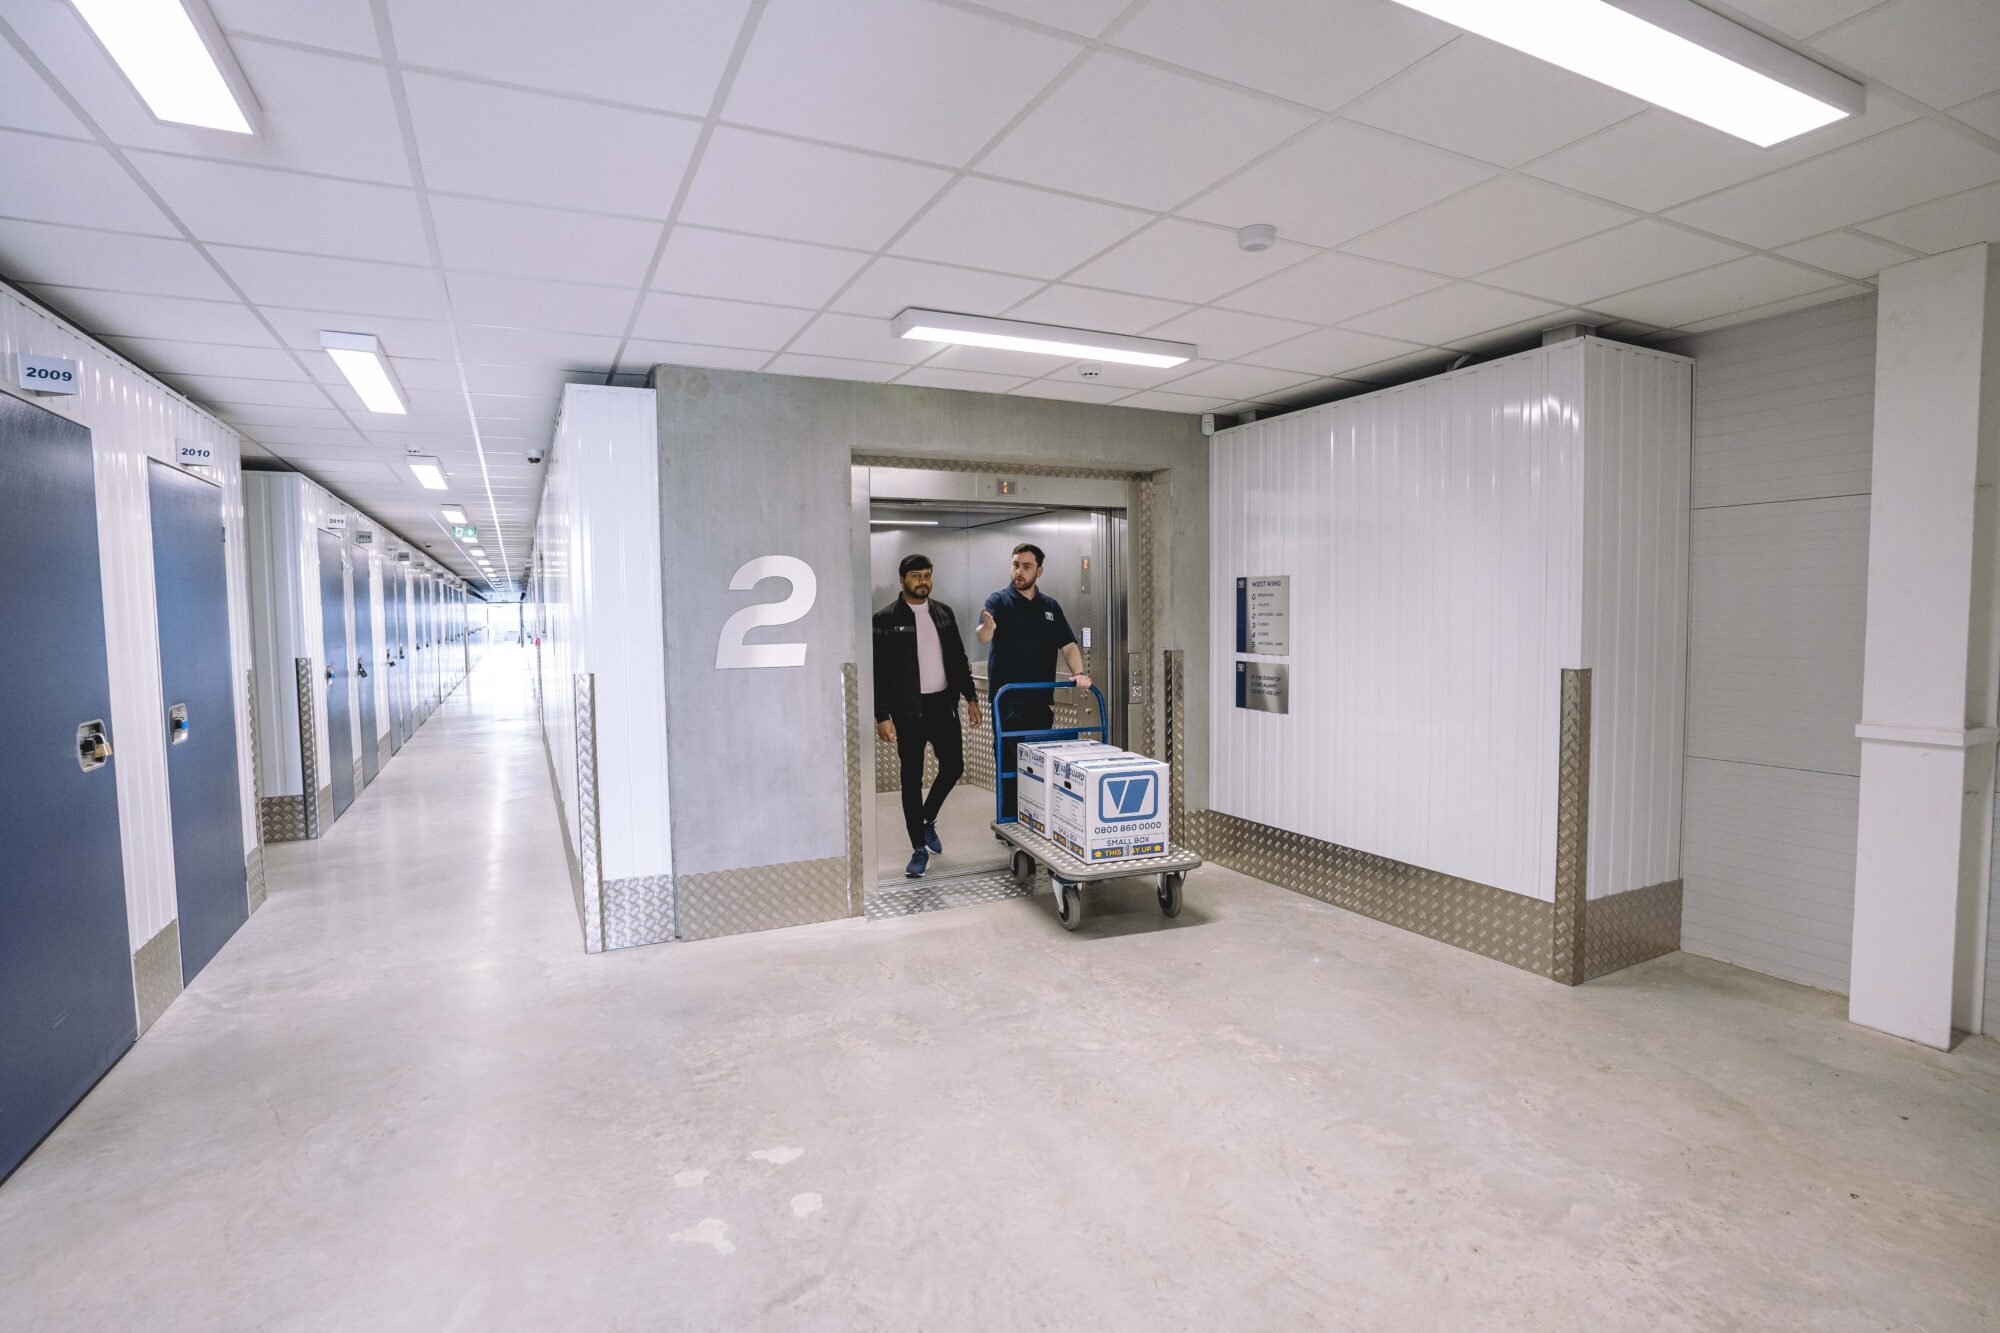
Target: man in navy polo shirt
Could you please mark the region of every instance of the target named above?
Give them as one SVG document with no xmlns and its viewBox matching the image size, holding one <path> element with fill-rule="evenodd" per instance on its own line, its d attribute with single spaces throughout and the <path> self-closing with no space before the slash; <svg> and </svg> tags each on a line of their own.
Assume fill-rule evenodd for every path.
<svg viewBox="0 0 2000 1333">
<path fill-rule="evenodd" d="M 1016 690 L 1001 701 L 998 694 L 1005 684 L 1052 681 L 1058 655 L 1071 672 L 1077 689 L 1087 690 L 1091 685 L 1073 632 L 1059 602 L 1037 589 L 1045 552 L 1034 544 L 1024 543 L 1013 549 L 1010 586 L 987 597 L 976 638 L 990 645 L 988 661 L 989 697 L 996 701 L 996 727 L 1006 731 L 1048 730 L 1053 724 L 1052 691 Z M 1005 816 L 1015 815 L 1016 803 L 1015 783 L 1011 778 L 1002 783 L 1002 811 Z M 1002 758 L 1003 769 L 1015 770 L 1018 739 L 1005 742 Z"/>
</svg>

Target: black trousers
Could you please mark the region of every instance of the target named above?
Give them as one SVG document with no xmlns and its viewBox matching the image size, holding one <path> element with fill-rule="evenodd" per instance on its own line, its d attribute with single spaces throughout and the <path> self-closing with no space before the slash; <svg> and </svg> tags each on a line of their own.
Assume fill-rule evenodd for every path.
<svg viewBox="0 0 2000 1333">
<path fill-rule="evenodd" d="M 912 849 L 924 847 L 924 829 L 935 821 L 946 799 L 963 772 L 963 743 L 958 712 L 959 696 L 949 691 L 920 696 L 920 713 L 914 717 L 896 719 L 897 747 L 901 770 L 901 800 Z M 927 798 L 922 791 L 925 745 L 935 751 L 939 769 Z"/>
<path fill-rule="evenodd" d="M 1005 712 L 1004 722 L 996 719 L 995 726 L 1008 731 L 1048 730 L 1053 726 L 1052 696 L 1046 692 L 1031 694 L 1018 692 L 1003 701 Z M 1001 812 L 1003 817 L 1014 817 L 1017 812 L 1017 778 L 1001 779 Z M 1010 739 L 1003 743 L 1002 768 L 1006 771 L 1018 772 L 1018 739 Z"/>
</svg>

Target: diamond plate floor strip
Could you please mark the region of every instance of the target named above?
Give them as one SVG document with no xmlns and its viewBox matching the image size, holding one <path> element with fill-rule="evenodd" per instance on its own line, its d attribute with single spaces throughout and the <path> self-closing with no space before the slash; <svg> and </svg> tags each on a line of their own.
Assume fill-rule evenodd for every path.
<svg viewBox="0 0 2000 1333">
<path fill-rule="evenodd" d="M 972 875 L 905 888 L 872 890 L 867 894 L 865 916 L 871 920 L 880 920 L 1031 897 L 1042 882 L 1041 877 L 1027 887 L 1017 884 L 1008 872 L 995 872 L 987 874 Z"/>
</svg>

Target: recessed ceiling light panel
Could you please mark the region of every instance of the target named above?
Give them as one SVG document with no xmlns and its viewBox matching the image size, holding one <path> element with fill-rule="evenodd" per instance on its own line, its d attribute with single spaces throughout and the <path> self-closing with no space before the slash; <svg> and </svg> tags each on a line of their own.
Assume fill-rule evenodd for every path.
<svg viewBox="0 0 2000 1333">
<path fill-rule="evenodd" d="M 894 335 L 908 339 L 1037 353 L 1073 359 L 1086 358 L 1159 368 L 1178 366 L 1198 354 L 1195 345 L 1132 336 L 909 307 L 891 321 Z"/>
<path fill-rule="evenodd" d="M 406 456 L 406 463 L 416 480 L 427 489 L 438 490 L 446 490 L 448 486 L 440 460 L 434 456 L 411 454 Z"/>
<path fill-rule="evenodd" d="M 321 345 L 363 402 L 364 407 L 371 412 L 401 415 L 407 413 L 406 402 L 374 335 L 331 331 L 321 331 Z"/>
<path fill-rule="evenodd" d="M 1862 86 L 1769 39 L 1688 0 L 1398 0 L 1406 6 L 1767 148 L 1861 111 L 1866 99 Z"/>
<path fill-rule="evenodd" d="M 204 0 L 71 0 L 79 14 L 157 120 L 248 135 L 253 133 L 257 104 Z"/>
</svg>

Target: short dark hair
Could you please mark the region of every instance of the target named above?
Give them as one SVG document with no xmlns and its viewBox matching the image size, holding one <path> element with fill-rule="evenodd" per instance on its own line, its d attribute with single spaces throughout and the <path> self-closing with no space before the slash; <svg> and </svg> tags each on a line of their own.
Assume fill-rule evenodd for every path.
<svg viewBox="0 0 2000 1333">
<path fill-rule="evenodd" d="M 899 579 L 917 570 L 928 570 L 933 568 L 933 563 L 927 555 L 912 553 L 904 558 L 899 565 Z"/>
<path fill-rule="evenodd" d="M 1028 552 L 1034 556 L 1038 567 L 1045 564 L 1045 554 L 1041 548 L 1031 543 L 1022 543 L 1014 548 L 1012 554 L 1017 555 Z"/>
</svg>

